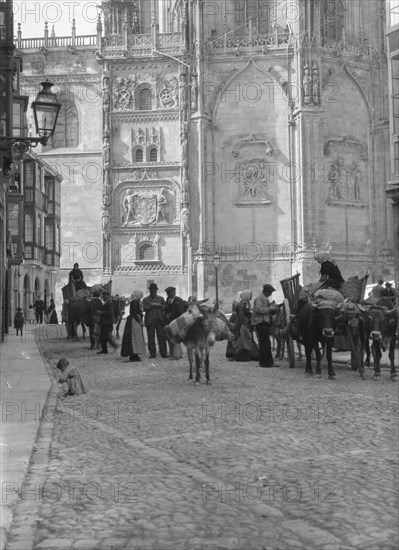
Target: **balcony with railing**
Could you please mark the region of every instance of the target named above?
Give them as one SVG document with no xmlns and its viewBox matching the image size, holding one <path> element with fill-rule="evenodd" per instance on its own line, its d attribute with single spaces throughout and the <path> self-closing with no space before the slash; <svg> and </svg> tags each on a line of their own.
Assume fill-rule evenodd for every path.
<svg viewBox="0 0 399 550">
<path fill-rule="evenodd" d="M 18 24 L 17 38 L 13 41 L 15 46 L 18 50 L 37 50 L 78 49 L 96 49 L 100 48 L 100 38 L 98 34 L 90 35 L 76 35 L 76 31 L 75 22 L 73 21 L 71 36 L 55 36 L 54 25 L 51 34 L 49 34 L 48 23 L 45 23 L 44 33 L 43 37 L 29 38 L 22 38 L 21 23 Z"/>
<path fill-rule="evenodd" d="M 240 32 L 231 31 L 226 32 L 220 36 L 211 38 L 206 44 L 206 49 L 210 52 L 218 53 L 221 52 L 235 52 L 239 50 L 258 48 L 264 51 L 277 48 L 282 48 L 286 49 L 288 46 L 293 45 L 292 38 L 290 41 L 290 32 L 285 32 L 261 33 L 254 30 L 250 27 Z"/>
</svg>

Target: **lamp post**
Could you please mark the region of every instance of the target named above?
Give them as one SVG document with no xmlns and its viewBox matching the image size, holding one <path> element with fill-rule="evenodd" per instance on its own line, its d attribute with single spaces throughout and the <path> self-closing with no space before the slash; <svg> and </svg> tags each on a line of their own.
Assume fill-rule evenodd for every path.
<svg viewBox="0 0 399 550">
<path fill-rule="evenodd" d="M 213 257 L 213 261 L 215 269 L 215 280 L 216 300 L 216 304 L 215 304 L 219 309 L 219 305 L 218 286 L 218 268 L 220 263 L 220 259 L 221 259 L 220 255 L 216 252 Z"/>
<path fill-rule="evenodd" d="M 0 137 L 0 141 L 5 141 L 12 142 L 14 147 L 18 149 L 20 153 L 24 153 L 31 147 L 35 147 L 40 143 L 46 147 L 49 138 L 53 135 L 57 121 L 61 105 L 57 100 L 56 94 L 51 91 L 51 88 L 54 84 L 48 80 L 41 83 L 42 88 L 37 95 L 36 99 L 31 105 L 34 115 L 36 133 L 41 137 L 30 137 L 8 136 Z"/>
</svg>

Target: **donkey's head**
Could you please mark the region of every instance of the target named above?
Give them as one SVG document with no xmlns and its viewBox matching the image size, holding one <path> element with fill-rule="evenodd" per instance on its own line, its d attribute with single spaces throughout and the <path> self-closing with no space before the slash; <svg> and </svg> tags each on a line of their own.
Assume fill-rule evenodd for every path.
<svg viewBox="0 0 399 550">
<path fill-rule="evenodd" d="M 216 338 L 216 334 L 219 329 L 218 324 L 218 320 L 217 316 L 218 306 L 216 305 L 212 308 L 202 305 L 198 305 L 199 309 L 203 317 L 201 321 L 207 346 L 212 347 L 215 343 Z"/>
</svg>

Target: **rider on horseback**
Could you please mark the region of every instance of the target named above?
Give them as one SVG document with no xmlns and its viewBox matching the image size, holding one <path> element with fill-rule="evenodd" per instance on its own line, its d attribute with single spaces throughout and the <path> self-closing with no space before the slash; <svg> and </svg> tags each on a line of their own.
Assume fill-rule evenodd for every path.
<svg viewBox="0 0 399 550">
<path fill-rule="evenodd" d="M 70 271 L 69 276 L 69 282 L 75 282 L 76 291 L 77 290 L 81 289 L 85 289 L 88 287 L 87 286 L 83 279 L 83 274 L 81 270 L 79 268 L 79 264 L 75 262 L 73 269 Z"/>
</svg>

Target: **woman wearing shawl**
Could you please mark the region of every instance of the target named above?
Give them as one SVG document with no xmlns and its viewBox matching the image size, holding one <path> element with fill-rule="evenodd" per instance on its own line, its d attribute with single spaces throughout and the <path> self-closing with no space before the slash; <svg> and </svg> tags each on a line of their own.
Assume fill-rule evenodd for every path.
<svg viewBox="0 0 399 550">
<path fill-rule="evenodd" d="M 249 361 L 254 360 L 253 356 L 255 352 L 256 344 L 253 339 L 250 327 L 251 321 L 251 308 L 250 301 L 252 297 L 252 290 L 244 290 L 238 294 L 233 304 L 234 306 L 234 324 L 235 326 L 233 331 L 235 338 L 232 342 L 228 342 L 226 353 L 226 357 L 236 361 Z"/>
<path fill-rule="evenodd" d="M 130 362 L 141 361 L 140 355 L 145 354 L 145 345 L 143 333 L 143 315 L 141 303 L 143 292 L 139 290 L 132 291 L 129 301 L 130 301 L 129 315 L 127 318 L 122 339 L 121 354 L 122 357 L 129 357 Z"/>
<path fill-rule="evenodd" d="M 48 318 L 48 323 L 51 324 L 58 324 L 58 319 L 55 307 L 55 304 L 53 299 L 50 300 L 50 305 L 47 311 L 49 317 Z"/>
</svg>

